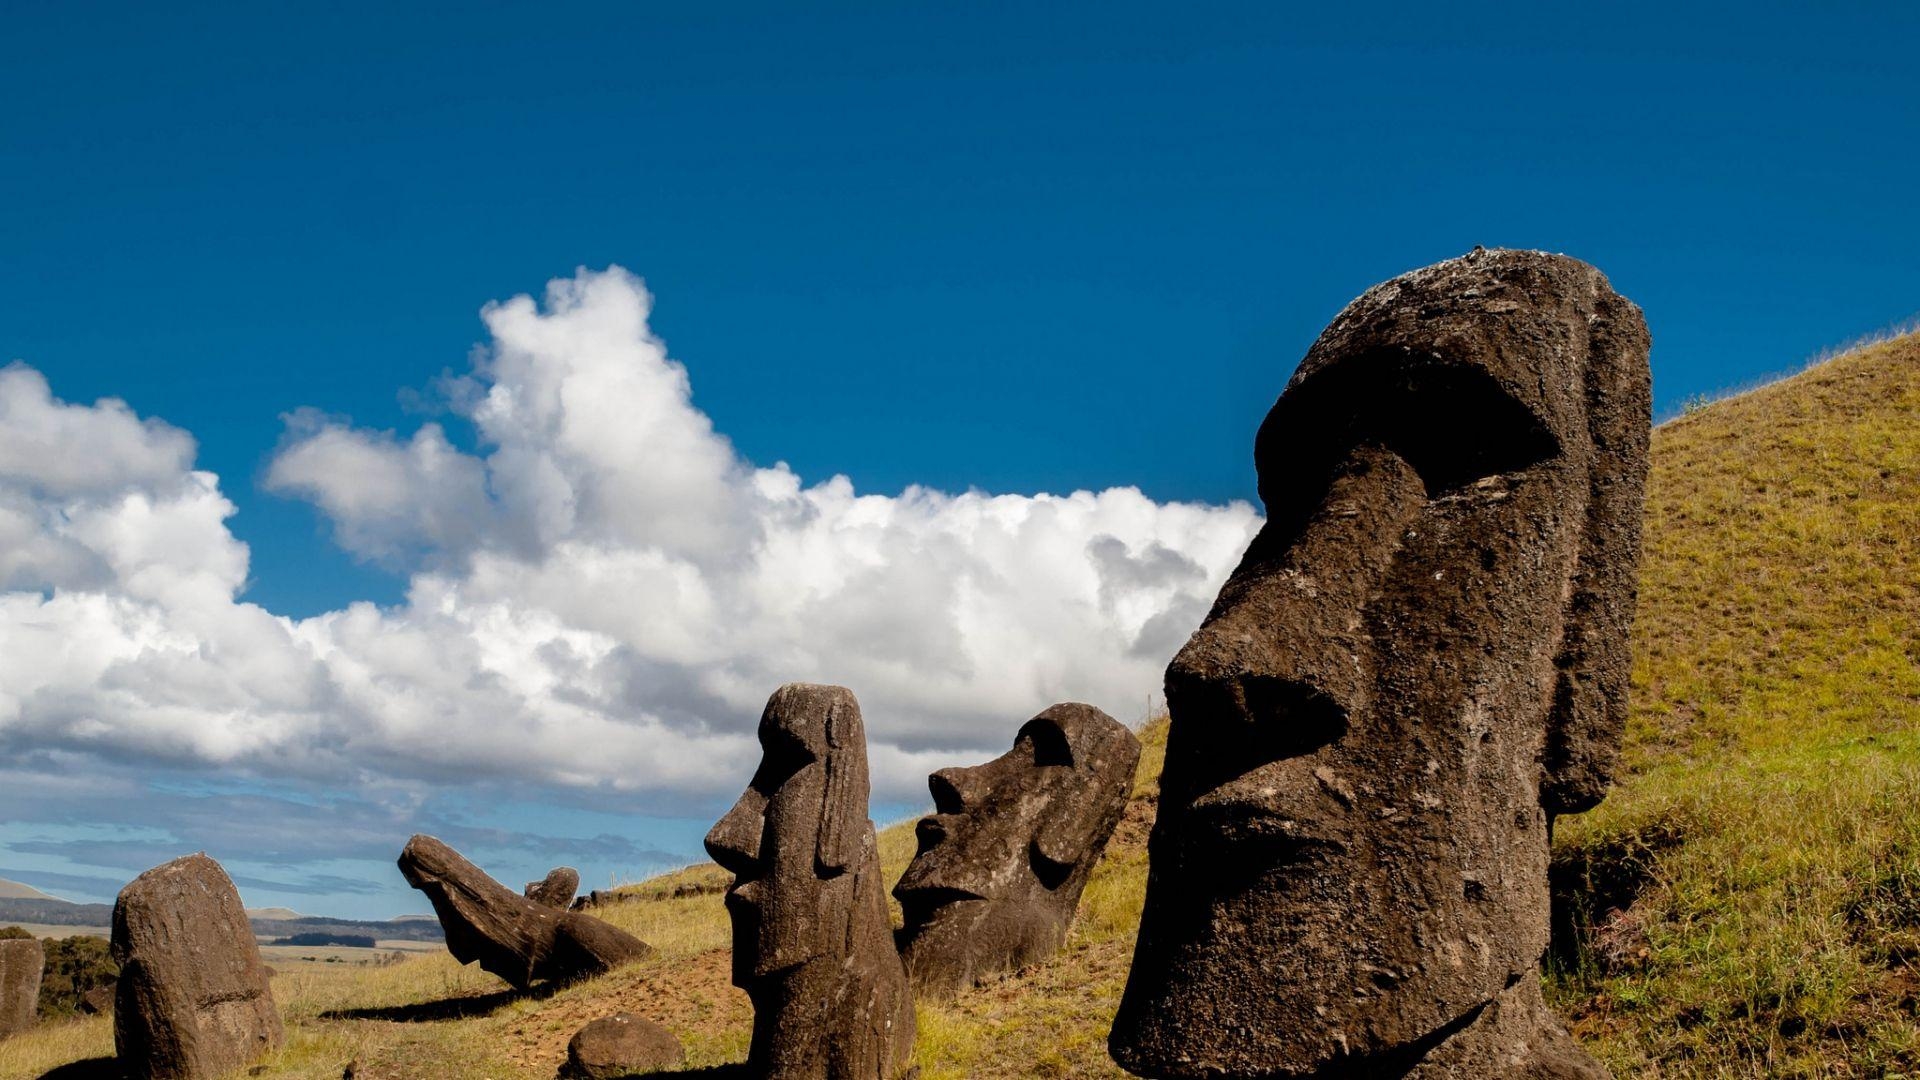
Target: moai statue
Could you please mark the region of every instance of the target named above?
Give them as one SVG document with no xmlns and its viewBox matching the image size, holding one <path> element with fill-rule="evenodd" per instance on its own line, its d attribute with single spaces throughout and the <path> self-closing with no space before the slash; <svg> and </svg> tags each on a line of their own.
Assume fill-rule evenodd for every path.
<svg viewBox="0 0 1920 1080">
<path fill-rule="evenodd" d="M 120 892 L 112 912 L 111 955 L 120 968 L 114 1008 L 114 1032 L 119 1071 L 132 1080 L 196 1080 L 224 1075 L 247 1065 L 283 1044 L 284 1032 L 252 929 L 235 887 L 221 866 L 203 853 L 183 857 L 144 872 Z"/>
<path fill-rule="evenodd" d="M 36 1023 L 38 998 L 45 965 L 44 949 L 39 939 L 28 938 L 0 939 L 0 1038 L 31 1028 Z"/>
<path fill-rule="evenodd" d="M 1131 731 L 1095 707 L 1064 703 L 1045 710 L 1022 727 L 1010 752 L 980 766 L 940 770 L 929 778 L 936 813 L 918 822 L 919 851 L 894 890 L 906 919 L 898 939 L 911 984 L 922 997 L 945 998 L 978 981 L 1052 956 L 1065 940 L 1085 884 L 1126 808 L 1141 748 Z"/>
<path fill-rule="evenodd" d="M 480 967 L 524 991 L 537 981 L 570 982 L 600 974 L 652 955 L 652 948 L 642 940 L 602 920 L 515 894 L 438 838 L 418 833 L 409 840 L 397 862 L 407 883 L 426 894 L 440 922 L 449 952 L 462 964 L 478 962 Z"/>
<path fill-rule="evenodd" d="M 1592 267 L 1561 255 L 1481 249 L 1368 290 L 1320 336 L 1260 429 L 1254 455 L 1269 519 L 1165 678 L 1172 724 L 1135 963 L 1109 1041 L 1116 1062 L 1144 1077 L 1606 1078 L 1543 1005 L 1537 967 L 1549 937 L 1548 853 L 1552 818 L 1592 807 L 1607 789 L 1623 728 L 1649 431 L 1648 337 L 1641 314 Z"/>
<path fill-rule="evenodd" d="M 761 763 L 746 792 L 705 838 L 712 859 L 736 876 L 724 899 L 733 924 L 733 983 L 747 991 L 756 1011 L 747 1071 L 763 1080 L 893 1080 L 906 1068 L 914 1037 L 913 1001 L 893 941 L 872 823 L 868 819 L 869 782 L 863 726 L 853 693 L 835 686 L 789 684 L 773 693 L 760 720 Z"/>
<path fill-rule="evenodd" d="M 527 883 L 523 892 L 524 897 L 546 906 L 562 910 L 570 909 L 579 885 L 579 874 L 576 869 L 564 866 L 553 869 L 540 881 Z"/>
</svg>

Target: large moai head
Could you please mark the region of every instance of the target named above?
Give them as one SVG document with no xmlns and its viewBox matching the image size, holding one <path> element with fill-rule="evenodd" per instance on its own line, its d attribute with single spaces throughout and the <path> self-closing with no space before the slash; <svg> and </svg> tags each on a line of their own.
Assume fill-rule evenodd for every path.
<svg viewBox="0 0 1920 1080">
<path fill-rule="evenodd" d="M 736 876 L 725 899 L 733 927 L 733 982 L 747 991 L 756 1008 L 749 1071 L 772 1080 L 892 1080 L 911 1055 L 914 1027 L 911 995 L 892 938 L 873 827 L 868 817 L 869 782 L 863 724 L 853 693 L 838 686 L 788 684 L 770 697 L 758 728 L 764 757 L 746 792 L 705 838 L 711 858 Z"/>
<path fill-rule="evenodd" d="M 976 767 L 940 770 L 928 778 L 936 812 L 917 823 L 919 851 L 894 890 L 906 921 L 898 939 L 912 984 L 923 996 L 944 997 L 983 978 L 1045 959 L 1063 944 L 1084 886 L 1126 807 L 1141 749 L 1132 732 L 1100 710 L 1080 703 L 1053 706 L 1024 724 L 1008 754 Z"/>
<path fill-rule="evenodd" d="M 1142 928 L 1110 1046 L 1121 1066 L 1150 1077 L 1424 1075 L 1419 1063 L 1474 1026 L 1511 1033 L 1521 1012 L 1554 1024 L 1537 1005 L 1536 968 L 1548 940 L 1548 844 L 1551 818 L 1593 806 L 1607 785 L 1623 726 L 1649 426 L 1648 339 L 1641 313 L 1588 264 L 1544 253 L 1479 250 L 1377 286 L 1352 303 L 1315 343 L 1260 429 L 1254 455 L 1269 519 L 1165 678 L 1171 727 Z M 1591 1064 L 1517 1066 L 1536 1051 L 1509 1047 L 1493 1075 L 1595 1075 Z"/>
<path fill-rule="evenodd" d="M 140 874 L 119 893 L 112 913 L 111 954 L 119 969 L 113 1009 L 117 1067 L 128 1080 L 189 1080 L 226 1075 L 283 1044 L 285 1031 L 271 991 L 269 976 L 238 892 L 221 865 L 202 853 L 173 860 Z"/>
</svg>

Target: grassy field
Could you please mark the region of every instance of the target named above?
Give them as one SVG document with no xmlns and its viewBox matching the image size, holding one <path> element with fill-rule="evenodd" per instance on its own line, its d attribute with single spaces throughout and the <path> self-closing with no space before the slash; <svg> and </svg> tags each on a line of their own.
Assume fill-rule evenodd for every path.
<svg viewBox="0 0 1920 1080">
<path fill-rule="evenodd" d="M 1583 1039 L 1623 1075 L 1675 1077 L 1920 1077 L 1920 655 L 1920 337 L 1908 337 L 1832 360 L 1797 377 L 1693 412 L 1655 432 L 1627 773 L 1608 801 L 1590 815 L 1565 821 L 1556 840 L 1564 877 L 1584 881 L 1601 930 L 1592 946 L 1555 965 L 1549 992 Z"/>
<path fill-rule="evenodd" d="M 1920 1078 L 1920 395 L 1920 339 L 1908 338 L 1839 358 L 1788 381 L 1694 411 L 1655 432 L 1629 754 L 1616 792 L 1594 813 L 1560 822 L 1554 871 L 1569 914 L 1545 979 L 1550 997 L 1585 1043 L 1623 1078 Z M 695 1069 L 743 1060 L 751 1015 L 744 995 L 729 985 L 720 870 L 705 865 L 637 885 L 604 916 L 657 946 L 650 960 L 558 992 L 516 997 L 495 979 L 437 952 L 382 966 L 311 963 L 278 972 L 274 985 L 291 1037 L 263 1075 L 333 1080 L 351 1059 L 374 1077 L 552 1078 L 570 1034 L 589 1019 L 623 1010 L 659 1019 L 683 1037 Z M 1122 1076 L 1105 1057 L 1105 1033 L 1124 980 L 1145 882 L 1144 840 L 1153 815 L 1165 729 L 1150 726 L 1132 806 L 1087 892 L 1069 946 L 1052 961 L 920 1011 L 918 1057 L 926 1080 Z M 110 1026 L 95 1018 L 0 1041 L 0 1080 L 39 1077 L 55 1066 L 111 1053 Z M 911 828 L 903 824 L 882 832 L 883 862 L 897 874 L 912 852 Z"/>
</svg>

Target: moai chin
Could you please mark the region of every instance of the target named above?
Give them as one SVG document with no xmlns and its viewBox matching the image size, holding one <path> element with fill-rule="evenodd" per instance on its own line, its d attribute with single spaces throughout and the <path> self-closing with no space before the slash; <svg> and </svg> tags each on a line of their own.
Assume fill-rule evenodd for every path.
<svg viewBox="0 0 1920 1080">
<path fill-rule="evenodd" d="M 1561 255 L 1480 250 L 1373 287 L 1345 310 L 1313 346 L 1259 430 L 1254 458 L 1269 519 L 1165 678 L 1172 724 L 1135 963 L 1109 1041 L 1116 1062 L 1143 1077 L 1605 1077 L 1542 1004 L 1537 967 L 1549 937 L 1548 851 L 1551 819 L 1593 807 L 1605 793 L 1623 729 L 1649 429 L 1648 337 L 1641 314 L 1592 267 Z"/>
<path fill-rule="evenodd" d="M 936 812 L 918 823 L 919 851 L 893 892 L 903 907 L 905 926 L 897 936 L 912 985 L 921 996 L 942 999 L 979 980 L 1045 959 L 1063 945 L 1085 884 L 1126 808 L 1141 748 L 1131 731 L 1095 707 L 1072 703 L 1052 706 L 1023 725 L 1010 752 L 980 766 L 940 770 L 928 778 Z"/>
<path fill-rule="evenodd" d="M 789 683 L 771 695 L 759 724 L 762 762 L 745 793 L 705 838 L 711 858 L 736 876 L 724 899 L 733 925 L 733 983 L 747 991 L 756 1011 L 747 1071 L 765 1080 L 893 1080 L 908 1064 L 914 1036 L 913 1003 L 892 937 L 873 826 L 868 817 L 869 783 L 863 725 L 854 694 L 841 687 Z"/>
</svg>

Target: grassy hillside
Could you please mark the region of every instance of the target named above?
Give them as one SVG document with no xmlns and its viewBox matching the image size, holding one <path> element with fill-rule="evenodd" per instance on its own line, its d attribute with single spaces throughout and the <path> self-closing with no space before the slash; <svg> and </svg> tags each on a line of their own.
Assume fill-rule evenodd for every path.
<svg viewBox="0 0 1920 1080">
<path fill-rule="evenodd" d="M 47 901 L 57 901 L 61 898 L 53 896 L 26 884 L 5 879 L 0 879 L 0 899 L 17 899 Z"/>
<path fill-rule="evenodd" d="M 1626 1076 L 1870 1077 L 1920 1074 L 1920 617 L 1920 337 L 1908 337 L 1838 358 L 1797 377 L 1694 412 L 1655 432 L 1627 773 L 1612 796 L 1592 814 L 1563 822 L 1557 839 L 1563 876 L 1592 885 L 1600 932 L 1556 970 L 1549 989 L 1582 1038 Z"/>
<path fill-rule="evenodd" d="M 1571 905 L 1546 985 L 1582 1039 L 1623 1077 L 1898 1077 L 1920 1073 L 1920 598 L 1920 340 L 1912 337 L 1835 360 L 1794 379 L 1698 411 L 1655 432 L 1630 750 L 1619 788 L 1597 812 L 1561 822 L 1554 873 Z M 657 945 L 654 959 L 543 997 L 514 997 L 495 979 L 439 954 L 372 968 L 314 965 L 280 971 L 274 987 L 289 1021 L 290 1042 L 265 1075 L 333 1080 L 351 1058 L 377 1076 L 551 1078 L 571 1032 L 595 1016 L 625 1009 L 664 1021 L 685 1039 L 696 1067 L 742 1060 L 751 1019 L 744 995 L 728 985 L 722 872 L 707 865 L 642 884 L 605 916 Z M 1087 892 L 1071 943 L 1056 960 L 920 1012 L 919 1058 L 927 1080 L 1122 1076 L 1106 1059 L 1103 1040 L 1125 975 L 1144 884 L 1144 839 L 1152 817 L 1165 731 L 1151 728 L 1132 807 Z M 109 1025 L 92 1019 L 0 1042 L 0 1078 L 37 1077 L 57 1064 L 111 1053 Z M 897 874 L 912 851 L 909 827 L 884 831 L 883 860 Z"/>
</svg>

